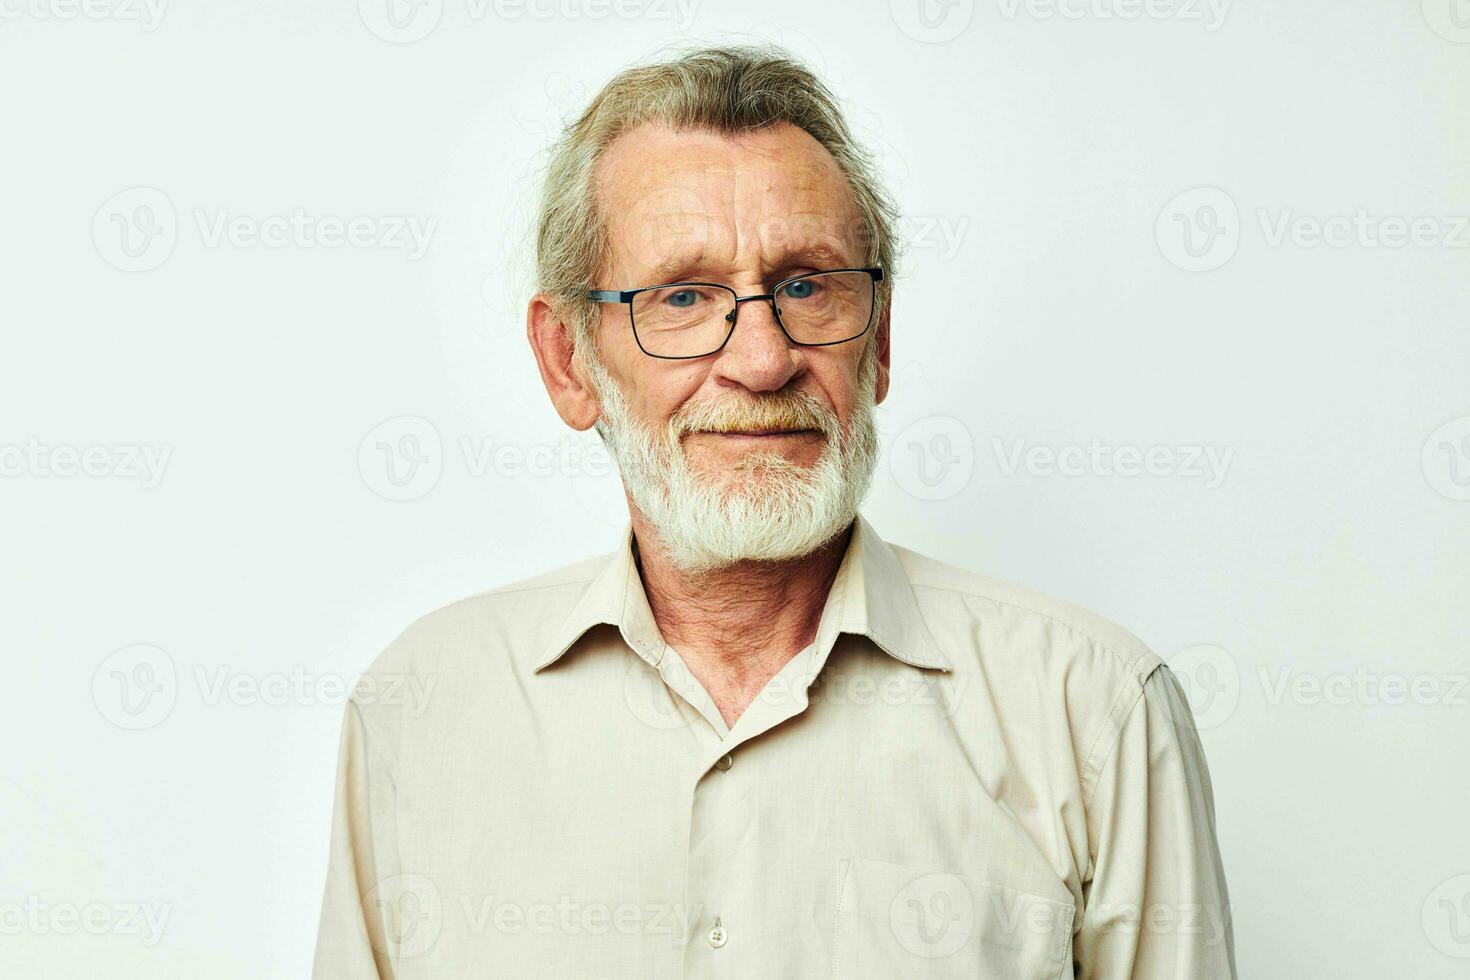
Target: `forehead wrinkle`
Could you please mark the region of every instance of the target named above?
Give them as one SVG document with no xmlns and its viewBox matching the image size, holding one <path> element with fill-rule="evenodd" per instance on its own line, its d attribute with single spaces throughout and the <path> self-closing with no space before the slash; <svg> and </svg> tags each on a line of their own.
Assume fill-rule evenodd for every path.
<svg viewBox="0 0 1470 980">
<path fill-rule="evenodd" d="M 758 173 L 742 181 L 744 185 L 737 194 L 737 201 L 749 205 L 742 208 L 738 203 L 734 225 L 737 247 L 737 265 L 741 268 L 756 268 L 763 278 L 785 268 L 803 264 L 831 268 L 846 266 L 855 263 L 847 256 L 854 250 L 845 233 L 855 218 L 845 183 L 840 191 L 842 199 L 835 209 L 825 193 L 824 176 L 813 168 L 802 168 L 799 176 L 779 197 L 769 194 L 787 174 Z"/>
<path fill-rule="evenodd" d="M 611 258 L 635 261 L 643 269 L 689 269 L 693 262 L 716 263 L 723 268 L 759 268 L 763 275 L 811 250 L 826 247 L 839 255 L 852 249 L 850 230 L 857 215 L 849 186 L 832 156 L 810 135 L 792 126 L 712 140 L 702 138 L 689 147 L 689 157 L 678 170 L 649 165 L 651 155 L 626 142 L 599 161 L 598 197 L 609 222 Z M 695 236 L 670 235 L 673 252 L 658 259 L 637 253 L 639 228 L 665 219 L 674 230 L 686 216 L 694 216 Z M 671 130 L 650 134 L 655 142 L 666 142 Z M 788 128 L 797 138 L 793 141 L 779 130 Z M 715 264 L 703 268 L 713 275 Z"/>
</svg>

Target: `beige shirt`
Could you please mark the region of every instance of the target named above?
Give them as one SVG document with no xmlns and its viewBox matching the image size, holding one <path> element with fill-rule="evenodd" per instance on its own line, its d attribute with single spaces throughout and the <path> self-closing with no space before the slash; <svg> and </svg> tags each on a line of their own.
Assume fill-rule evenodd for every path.
<svg viewBox="0 0 1470 980">
<path fill-rule="evenodd" d="M 348 705 L 343 724 L 329 870 L 316 956 L 317 978 L 929 978 L 1234 978 L 1233 942 L 1208 773 L 1183 690 L 1167 666 L 1127 631 L 1082 610 L 888 544 L 859 516 L 822 613 L 816 641 L 795 655 L 729 729 L 676 650 L 662 642 L 633 560 L 630 523 L 613 553 L 461 601 L 418 620 L 379 657 Z"/>
</svg>

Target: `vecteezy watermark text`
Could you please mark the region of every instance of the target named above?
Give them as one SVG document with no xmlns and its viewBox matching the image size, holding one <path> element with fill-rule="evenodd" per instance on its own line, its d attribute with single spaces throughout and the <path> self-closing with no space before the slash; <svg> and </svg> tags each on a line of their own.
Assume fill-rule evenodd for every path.
<svg viewBox="0 0 1470 980">
<path fill-rule="evenodd" d="M 1470 216 L 1459 214 L 1402 214 L 1382 213 L 1363 207 L 1322 214 L 1303 213 L 1291 207 L 1257 207 L 1252 210 L 1263 244 L 1270 249 L 1315 249 L 1380 251 L 1406 249 L 1470 249 Z M 1238 251 L 1249 223 L 1232 196 L 1220 187 L 1200 186 L 1176 194 L 1160 211 L 1155 224 L 1156 241 L 1163 256 L 1176 267 L 1191 272 L 1210 272 L 1225 266 Z"/>
<path fill-rule="evenodd" d="M 1334 707 L 1400 705 L 1470 707 L 1470 673 L 1454 674 L 1383 672 L 1361 664 L 1350 671 L 1319 673 L 1299 672 L 1290 665 L 1272 669 L 1262 666 L 1258 668 L 1259 679 L 1267 704 L 1275 706 L 1287 700 L 1296 705 Z"/>
<path fill-rule="evenodd" d="M 997 0 L 1003 19 L 1014 20 L 1023 15 L 1035 20 L 1106 20 L 1135 21 L 1140 20 L 1201 22 L 1207 32 L 1214 32 L 1223 25 L 1230 6 L 1230 0 Z"/>
<path fill-rule="evenodd" d="M 1137 446 L 1133 445 L 1112 446 L 1095 437 L 1085 446 L 1077 444 L 1057 446 L 1030 443 L 1024 438 L 1012 439 L 1008 447 L 1004 440 L 994 437 L 992 448 L 1002 476 L 1012 477 L 1022 472 L 1035 477 L 1147 477 L 1202 480 L 1206 489 L 1216 489 L 1224 482 L 1237 447 L 1194 444 Z"/>
<path fill-rule="evenodd" d="M 173 446 L 125 443 L 78 445 L 45 443 L 31 436 L 24 444 L 0 444 L 0 477 L 127 479 L 136 479 L 143 490 L 155 489 L 161 482 L 173 451 Z"/>
<path fill-rule="evenodd" d="M 1298 213 L 1290 208 L 1281 209 L 1274 214 L 1262 207 L 1255 212 L 1268 247 L 1277 248 L 1289 243 L 1298 248 L 1403 248 L 1409 246 L 1424 248 L 1470 248 L 1470 215 L 1419 216 L 1382 215 L 1360 208 L 1351 213 L 1322 216 Z"/>
<path fill-rule="evenodd" d="M 28 895 L 23 902 L 0 902 L 0 935 L 58 935 L 69 936 L 81 933 L 97 936 L 105 935 L 138 936 L 144 947 L 152 947 L 160 940 L 172 912 L 172 905 L 130 902 L 49 902 L 35 895 Z"/>
<path fill-rule="evenodd" d="M 434 423 L 419 416 L 398 416 L 376 425 L 361 441 L 358 451 L 358 464 L 365 486 L 384 499 L 399 502 L 419 499 L 434 490 L 448 462 L 457 462 L 468 476 L 477 480 L 490 476 L 506 478 L 588 477 L 601 480 L 615 470 L 610 452 L 600 443 L 565 438 L 555 443 L 522 443 L 485 436 L 460 436 L 449 449 Z"/>
<path fill-rule="evenodd" d="M 233 213 L 223 207 L 209 211 L 198 207 L 192 214 L 205 247 L 216 248 L 223 244 L 242 249 L 261 247 L 272 249 L 297 248 L 344 248 L 404 251 L 409 262 L 419 260 L 427 252 L 438 218 L 391 214 L 344 218 L 334 215 L 313 215 L 298 207 L 287 214 L 259 216 Z"/>
<path fill-rule="evenodd" d="M 0 0 L 0 21 L 16 21 L 24 19 L 39 21 L 71 21 L 75 20 L 137 22 L 145 32 L 153 32 L 160 25 L 167 6 L 167 0 Z"/>
<path fill-rule="evenodd" d="M 463 0 L 460 16 L 472 22 L 491 20 L 499 22 L 529 21 L 593 22 L 611 20 L 666 22 L 679 32 L 687 30 L 694 20 L 701 0 Z M 435 31 L 444 13 L 445 0 L 358 0 L 359 15 L 365 27 L 381 40 L 396 44 L 412 43 L 423 39 Z"/>
<path fill-rule="evenodd" d="M 169 718 L 182 694 L 192 691 L 204 707 L 215 708 L 225 705 L 237 708 L 307 706 L 341 707 L 350 699 L 360 705 L 383 705 L 402 709 L 409 717 L 417 718 L 427 710 L 439 681 L 439 675 L 374 671 L 349 674 L 314 671 L 299 665 L 285 670 L 249 671 L 228 664 L 194 665 L 192 673 L 182 675 L 168 652 L 151 644 L 136 644 L 113 652 L 97 667 L 92 680 L 92 699 L 100 715 L 121 729 L 136 731 L 154 728 Z M 192 677 L 193 688 L 183 681 Z"/>
<path fill-rule="evenodd" d="M 207 249 L 340 250 L 402 252 L 409 261 L 417 261 L 427 253 L 438 224 L 438 217 L 396 213 L 363 213 L 344 215 L 309 211 L 301 207 L 274 213 L 241 213 L 226 207 L 193 207 L 189 212 L 200 242 Z M 92 238 L 99 255 L 109 264 L 123 272 L 147 272 L 165 264 L 175 249 L 183 223 L 170 197 L 155 187 L 137 186 L 120 191 L 104 201 L 93 217 Z"/>
</svg>

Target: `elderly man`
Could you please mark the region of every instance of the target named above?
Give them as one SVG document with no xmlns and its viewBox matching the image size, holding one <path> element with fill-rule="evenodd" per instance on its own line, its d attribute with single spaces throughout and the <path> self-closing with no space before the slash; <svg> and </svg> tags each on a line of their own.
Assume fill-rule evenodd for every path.
<svg viewBox="0 0 1470 980">
<path fill-rule="evenodd" d="M 828 89 L 779 50 L 721 47 L 626 71 L 606 85 L 553 149 L 538 230 L 540 292 L 529 302 L 528 333 L 546 389 L 561 419 L 578 431 L 596 426 L 623 475 L 630 517 L 614 552 L 449 605 L 410 626 L 373 665 L 371 691 L 404 677 L 435 685 L 427 707 L 356 694 L 344 718 L 329 874 L 316 957 L 317 977 L 726 977 L 1233 978 L 1232 929 L 1207 770 L 1180 685 L 1165 665 L 1130 633 L 1090 613 L 886 543 L 858 512 L 879 455 L 872 412 L 889 388 L 895 212 Z"/>
</svg>

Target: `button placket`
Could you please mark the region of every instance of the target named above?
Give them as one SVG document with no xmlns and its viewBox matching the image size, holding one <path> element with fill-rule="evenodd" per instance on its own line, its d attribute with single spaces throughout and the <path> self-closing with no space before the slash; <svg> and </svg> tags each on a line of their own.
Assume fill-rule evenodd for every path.
<svg viewBox="0 0 1470 980">
<path fill-rule="evenodd" d="M 752 900 L 749 887 L 748 849 L 755 844 L 759 805 L 758 787 L 749 780 L 753 772 L 747 771 L 744 779 L 732 771 L 734 746 L 724 744 L 713 751 L 725 750 L 719 757 L 704 756 L 706 768 L 696 780 L 693 792 L 688 859 L 686 867 L 686 897 L 690 910 L 686 934 L 693 947 L 686 962 L 687 975 L 716 975 L 709 972 L 717 958 L 724 962 L 719 970 L 738 969 L 738 961 L 752 953 L 748 944 L 727 950 L 732 927 L 723 917 L 726 912 L 746 907 Z M 700 956 L 710 958 L 701 964 Z"/>
<path fill-rule="evenodd" d="M 734 727 L 720 736 L 725 753 L 707 764 L 708 768 L 697 778 L 693 793 L 690 832 L 690 847 L 686 867 L 686 893 L 690 902 L 707 910 L 716 905 L 745 908 L 760 899 L 754 893 L 747 849 L 758 844 L 760 783 L 754 777 L 757 754 L 746 759 L 743 778 L 732 774 L 735 750 L 808 708 L 807 691 L 811 684 L 817 643 L 806 647 L 771 680 L 781 686 L 761 692 Z M 704 956 L 725 958 L 727 967 L 753 952 L 748 943 L 731 953 L 716 953 L 728 944 L 730 933 L 720 916 L 709 912 L 704 916 L 685 919 L 687 941 L 694 944 L 702 933 Z M 709 962 L 700 967 L 693 946 L 686 964 L 690 970 L 709 969 Z M 672 648 L 664 663 L 665 669 L 682 660 Z M 720 732 L 712 721 L 711 730 Z"/>
</svg>

